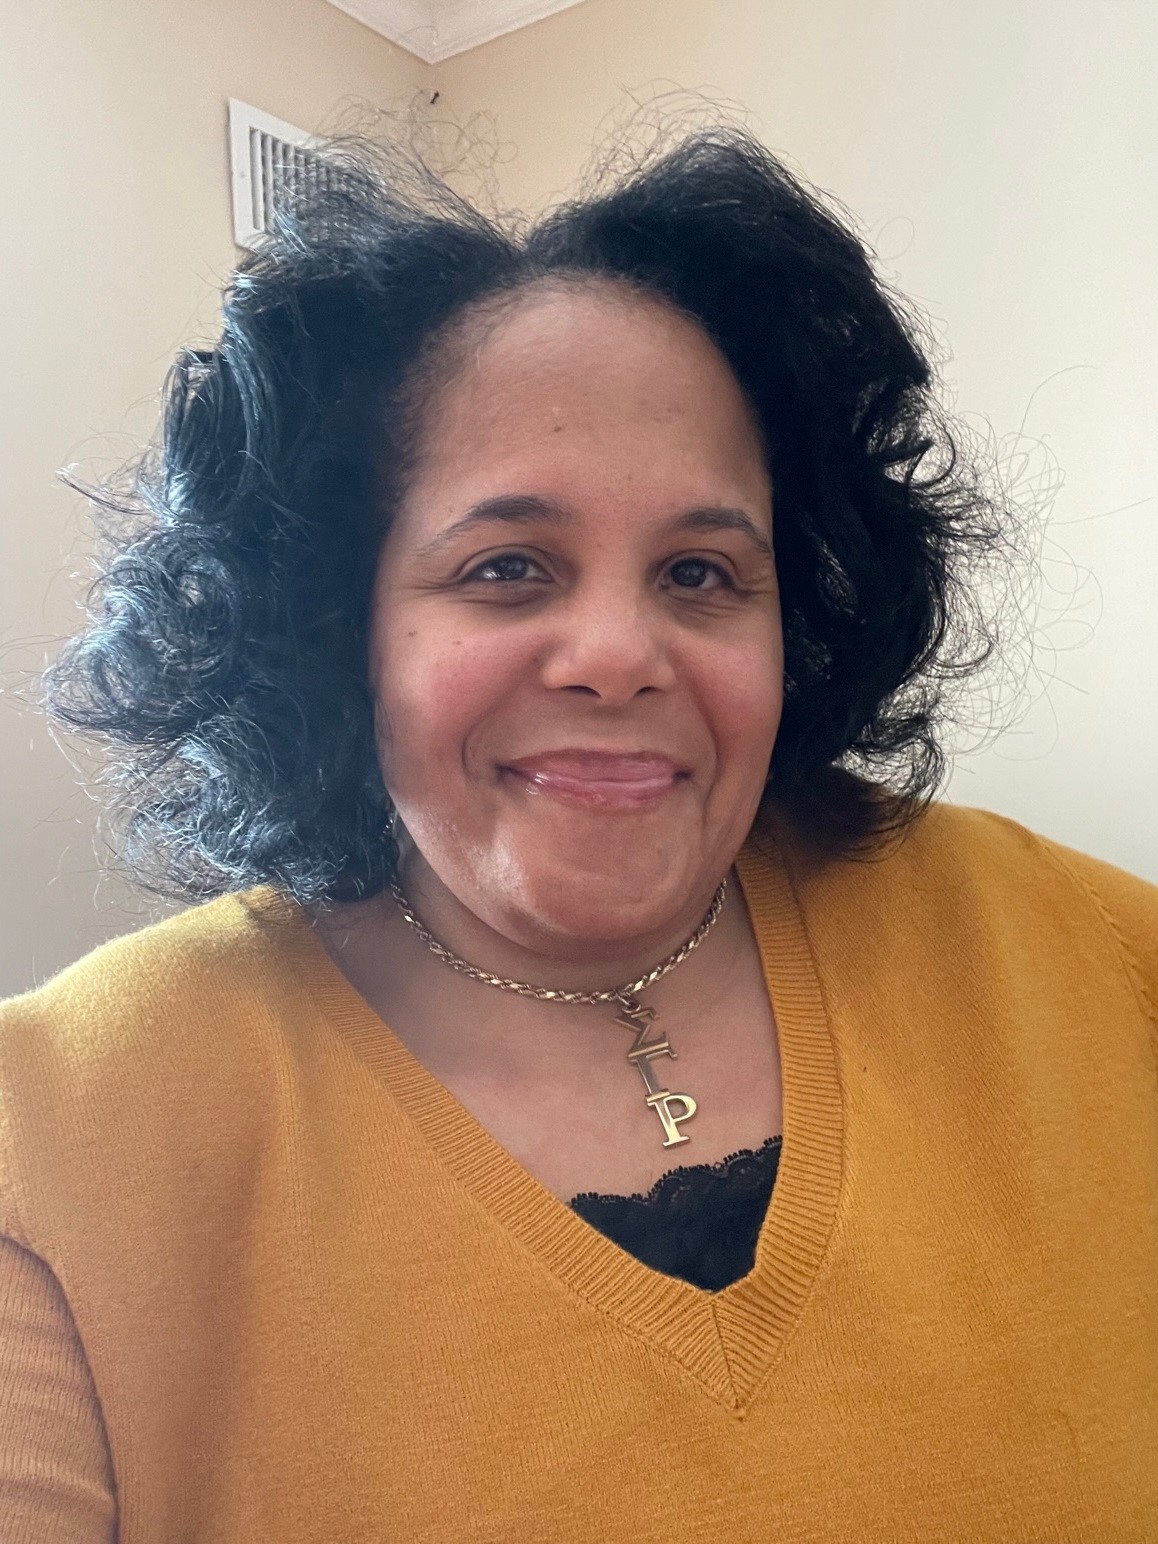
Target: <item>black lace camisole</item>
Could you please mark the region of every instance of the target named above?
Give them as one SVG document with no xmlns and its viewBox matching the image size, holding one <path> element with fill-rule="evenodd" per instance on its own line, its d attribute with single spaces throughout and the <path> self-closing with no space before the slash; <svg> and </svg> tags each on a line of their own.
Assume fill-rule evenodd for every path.
<svg viewBox="0 0 1158 1544">
<path fill-rule="evenodd" d="M 759 1150 L 742 1149 L 717 1163 L 680 1166 L 661 1175 L 647 1195 L 603 1195 L 588 1191 L 573 1198 L 569 1205 L 588 1223 L 651 1268 L 686 1280 L 701 1289 L 717 1291 L 746 1275 L 754 1265 L 756 1241 L 769 1204 L 779 1164 L 782 1136 L 770 1137 Z"/>
</svg>

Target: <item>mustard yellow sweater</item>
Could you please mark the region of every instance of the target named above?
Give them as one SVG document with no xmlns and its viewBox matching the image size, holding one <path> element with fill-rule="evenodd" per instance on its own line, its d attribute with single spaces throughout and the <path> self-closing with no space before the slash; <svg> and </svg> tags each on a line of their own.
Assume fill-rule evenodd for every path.
<svg viewBox="0 0 1158 1544">
<path fill-rule="evenodd" d="M 739 866 L 780 1028 L 785 1124 L 781 1163 L 752 1273 L 716 1294 L 648 1269 L 538 1184 L 405 1049 L 335 969 L 300 912 L 266 888 L 214 901 L 106 946 L 0 1010 L 0 1531 L 4 1544 L 350 1544 L 547 1541 L 563 1544 L 878 1544 L 1121 1544 L 1158 1538 L 1158 888 L 985 812 L 939 804 L 880 862 L 816 865 L 780 826 L 749 843 Z"/>
</svg>

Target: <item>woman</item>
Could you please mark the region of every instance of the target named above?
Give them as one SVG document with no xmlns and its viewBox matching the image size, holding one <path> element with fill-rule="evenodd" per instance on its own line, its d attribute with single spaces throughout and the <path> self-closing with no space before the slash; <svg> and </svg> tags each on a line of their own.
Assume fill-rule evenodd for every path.
<svg viewBox="0 0 1158 1544">
<path fill-rule="evenodd" d="M 991 651 L 964 570 L 1003 540 L 1002 518 L 953 451 L 914 332 L 841 222 L 744 133 L 702 131 L 603 190 L 514 229 L 488 221 L 435 182 L 355 165 L 234 276 L 218 347 L 180 360 L 168 390 L 164 437 L 110 550 L 88 628 L 51 673 L 52 711 L 120 746 L 129 860 L 145 884 L 204 904 L 102 948 L 3 1010 L 0 1490 L 11 1539 L 238 1540 L 1137 1540 L 1158 1535 L 1158 888 L 997 816 L 937 802 L 943 692 Z"/>
</svg>

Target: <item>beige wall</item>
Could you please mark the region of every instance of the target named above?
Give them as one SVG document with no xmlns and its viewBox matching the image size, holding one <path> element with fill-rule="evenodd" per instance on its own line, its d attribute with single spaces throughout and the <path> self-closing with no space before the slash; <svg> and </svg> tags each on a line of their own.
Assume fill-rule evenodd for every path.
<svg viewBox="0 0 1158 1544">
<path fill-rule="evenodd" d="M 890 275 L 926 308 L 953 352 L 948 378 L 972 424 L 1014 437 L 1024 421 L 1027 440 L 1002 446 L 1007 472 L 1033 478 L 1045 440 L 1066 479 L 1045 533 L 1042 608 L 1033 655 L 1020 665 L 1029 713 L 998 743 L 958 761 L 948 798 L 987 807 L 1158 881 L 1158 369 L 1158 325 L 1153 257 L 1158 248 L 1158 123 L 1152 79 L 1158 52 L 1158 10 L 1150 0 L 1113 0 L 1095 7 L 1044 0 L 808 0 L 590 0 L 435 68 L 444 99 L 459 115 L 490 109 L 514 157 L 499 166 L 503 195 L 513 204 L 541 205 L 573 178 L 601 121 L 632 90 L 645 99 L 673 84 L 744 103 L 761 138 L 857 213 Z M 990 711 L 981 699 L 971 746 L 982 740 Z"/>
<path fill-rule="evenodd" d="M 80 500 L 54 483 L 54 468 L 74 460 L 87 472 L 108 471 L 151 431 L 157 386 L 177 344 L 213 330 L 218 283 L 233 261 L 225 154 L 225 99 L 233 94 L 304 127 L 316 127 L 346 97 L 396 104 L 426 84 L 458 118 L 484 111 L 514 154 L 497 167 L 503 198 L 539 206 L 573 178 L 605 113 L 625 103 L 624 89 L 703 88 L 745 104 L 761 137 L 858 213 L 891 275 L 926 306 L 954 352 L 948 375 L 961 409 L 1008 437 L 1020 427 L 1047 442 L 1067 476 L 1047 536 L 1042 619 L 1026 689 L 1037 700 L 1014 734 L 958 764 L 949 797 L 998 809 L 1065 841 L 1158 880 L 1158 823 L 1153 814 L 1158 753 L 1158 538 L 1153 251 L 1158 250 L 1155 121 L 1150 88 L 1158 19 L 1150 0 L 1115 0 L 1096 8 L 1044 3 L 812 0 L 592 0 L 430 70 L 321 0 L 64 1 L 52 7 L 9 6 L 0 77 L 7 161 L 2 265 L 6 298 L 0 599 L 0 995 L 24 988 L 142 917 L 142 902 L 99 873 L 94 808 L 37 718 L 11 700 L 21 672 L 43 664 L 44 648 L 74 625 L 83 524 Z"/>
<path fill-rule="evenodd" d="M 38 720 L 12 700 L 22 672 L 43 665 L 45 644 L 72 628 L 83 563 L 81 501 L 55 482 L 54 469 L 71 460 L 89 472 L 109 472 L 153 427 L 156 392 L 176 346 L 213 328 L 219 282 L 234 261 L 225 130 L 227 97 L 235 95 L 308 130 L 350 96 L 380 103 L 404 100 L 429 71 L 418 61 L 321 0 L 59 0 L 55 5 L 7 5 L 0 51 L 0 108 L 5 156 L 1 271 L 5 296 L 0 531 L 0 791 L 0 995 L 23 989 L 138 919 L 139 903 L 116 881 L 99 877 L 92 802 L 76 789 L 77 776 Z"/>
</svg>

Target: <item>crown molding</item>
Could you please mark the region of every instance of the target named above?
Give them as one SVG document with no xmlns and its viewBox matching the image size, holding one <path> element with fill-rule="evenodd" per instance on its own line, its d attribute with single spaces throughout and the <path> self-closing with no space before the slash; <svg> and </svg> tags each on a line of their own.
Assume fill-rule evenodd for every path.
<svg viewBox="0 0 1158 1544">
<path fill-rule="evenodd" d="M 330 0 L 330 3 L 431 65 L 582 2 L 578 0 Z"/>
</svg>

